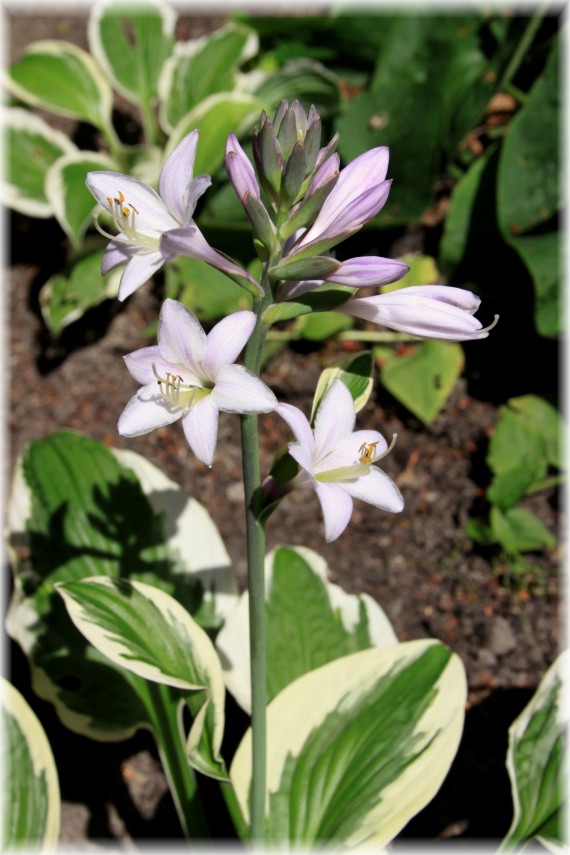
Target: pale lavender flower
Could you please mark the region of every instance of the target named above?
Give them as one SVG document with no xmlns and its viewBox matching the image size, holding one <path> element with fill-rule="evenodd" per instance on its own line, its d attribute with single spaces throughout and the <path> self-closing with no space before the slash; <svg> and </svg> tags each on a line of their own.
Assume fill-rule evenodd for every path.
<svg viewBox="0 0 570 855">
<path fill-rule="evenodd" d="M 162 306 L 158 328 L 158 345 L 140 349 L 124 357 L 129 373 L 143 386 L 126 406 L 118 424 L 119 433 L 126 436 L 137 436 L 180 419 L 187 440 L 194 454 L 207 465 L 212 465 L 216 446 L 219 411 L 238 413 L 263 413 L 275 409 L 277 401 L 272 391 L 256 376 L 243 366 L 234 363 L 251 335 L 256 321 L 255 313 L 248 311 L 236 312 L 223 319 L 206 335 L 196 317 L 177 301 L 168 298 Z"/>
<path fill-rule="evenodd" d="M 234 133 L 229 134 L 225 151 L 225 160 L 226 170 L 229 178 L 239 199 L 243 203 L 247 192 L 259 200 L 260 198 L 260 190 L 254 168 Z"/>
<path fill-rule="evenodd" d="M 312 226 L 305 233 L 292 251 L 291 255 L 304 254 L 318 254 L 358 231 L 364 223 L 376 216 L 385 203 L 389 193 L 391 181 L 385 180 L 388 167 L 389 154 L 387 147 L 378 147 L 365 152 L 342 169 L 335 185 L 325 200 Z"/>
<path fill-rule="evenodd" d="M 103 258 L 102 275 L 119 266 L 126 264 L 120 283 L 118 300 L 124 300 L 161 268 L 165 260 L 180 255 L 202 260 L 219 269 L 248 289 L 261 293 L 260 287 L 247 272 L 211 248 L 192 219 L 197 202 L 212 182 L 208 175 L 192 177 L 199 132 L 195 130 L 186 136 L 171 153 L 163 166 L 159 180 L 159 194 L 141 180 L 117 172 L 99 171 L 87 173 L 86 185 L 101 206 L 111 217 L 119 233 L 114 236 L 101 232 L 111 239 Z"/>
<path fill-rule="evenodd" d="M 317 411 L 314 432 L 303 413 L 292 405 L 281 403 L 275 409 L 287 422 L 298 441 L 289 445 L 289 452 L 302 469 L 301 480 L 309 483 L 315 490 L 323 512 L 326 541 L 333 541 L 344 531 L 351 517 L 354 497 L 381 509 L 399 513 L 403 507 L 403 499 L 397 487 L 391 479 L 373 464 L 387 453 L 387 444 L 381 434 L 373 430 L 353 431 L 355 423 L 355 412 L 353 400 L 345 384 L 338 380 L 331 385 Z"/>
<path fill-rule="evenodd" d="M 342 262 L 338 262 L 338 267 L 323 280 L 305 280 L 297 281 L 291 280 L 285 281 L 278 295 L 279 302 L 294 299 L 327 283 L 342 285 L 355 288 L 368 288 L 388 284 L 398 280 L 407 274 L 410 268 L 405 262 L 395 259 L 373 256 L 353 257 Z"/>
<path fill-rule="evenodd" d="M 498 315 L 490 326 L 484 327 L 473 315 L 480 305 L 480 299 L 469 291 L 454 287 L 441 285 L 424 285 L 410 287 L 370 297 L 353 297 L 340 307 L 338 311 L 399 331 L 424 338 L 454 341 L 476 340 L 487 337 L 490 330 L 498 320 Z"/>
</svg>

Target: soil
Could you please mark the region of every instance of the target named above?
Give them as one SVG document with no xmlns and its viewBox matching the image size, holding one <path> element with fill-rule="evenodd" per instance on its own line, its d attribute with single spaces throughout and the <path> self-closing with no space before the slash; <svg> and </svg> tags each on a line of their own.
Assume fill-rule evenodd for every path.
<svg viewBox="0 0 570 855">
<path fill-rule="evenodd" d="M 431 426 L 425 428 L 378 385 L 358 423 L 399 439 L 382 467 L 397 483 L 405 498 L 405 511 L 392 516 L 358 503 L 348 529 L 336 543 L 325 544 L 317 498 L 293 493 L 285 499 L 268 527 L 268 548 L 280 543 L 308 545 L 328 560 L 331 579 L 350 592 L 367 592 L 384 607 L 401 641 L 434 636 L 459 654 L 468 674 L 469 692 L 464 737 L 448 778 L 432 803 L 406 827 L 400 839 L 481 841 L 503 837 L 510 823 L 512 807 L 505 762 L 508 727 L 526 704 L 544 672 L 557 655 L 562 627 L 558 551 L 530 556 L 535 571 L 522 585 L 513 583 L 494 553 L 476 546 L 465 535 L 464 526 L 482 502 L 489 474 L 483 461 L 500 404 L 516 394 L 555 392 L 558 367 L 557 344 L 540 342 L 521 352 L 518 320 L 506 320 L 487 341 L 466 345 L 466 369 L 442 412 Z M 160 283 L 145 285 L 123 304 L 108 302 L 91 311 L 53 343 L 47 335 L 39 313 L 38 290 L 62 260 L 66 244 L 56 223 L 12 215 L 8 313 L 10 382 L 7 415 L 10 466 L 28 442 L 63 427 L 76 429 L 111 446 L 136 450 L 205 505 L 220 530 L 242 585 L 246 572 L 240 449 L 235 417 L 221 414 L 217 461 L 211 471 L 191 455 L 178 424 L 129 441 L 117 435 L 116 420 L 137 386 L 123 366 L 122 355 L 149 343 L 141 332 L 156 320 L 160 306 Z M 137 841 L 180 840 L 179 825 L 151 737 L 144 732 L 119 745 L 97 744 L 64 729 L 49 705 L 30 694 L 27 660 L 14 648 L 11 678 L 29 699 L 46 729 L 57 759 L 63 803 L 61 842 L 83 850 L 116 844 L 127 850 Z M 291 345 L 270 362 L 263 377 L 281 400 L 309 410 L 320 370 L 345 351 L 340 341 L 319 346 Z M 276 451 L 291 438 L 284 422 L 272 413 L 261 417 L 261 464 L 266 472 Z M 558 495 L 553 488 L 524 501 L 554 533 L 558 530 Z M 17 30 L 21 44 L 41 36 L 36 32 Z M 46 38 L 56 24 L 47 17 L 39 27 Z M 217 834 L 224 839 L 229 829 L 218 813 Z M 245 724 L 233 705 L 228 715 Z M 83 33 L 78 28 L 73 40 L 82 45 Z"/>
</svg>

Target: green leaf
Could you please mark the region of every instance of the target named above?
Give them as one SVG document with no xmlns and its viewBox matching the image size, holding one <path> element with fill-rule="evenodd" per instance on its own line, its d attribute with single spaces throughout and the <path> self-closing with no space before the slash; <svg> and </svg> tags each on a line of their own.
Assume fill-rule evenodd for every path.
<svg viewBox="0 0 570 855">
<path fill-rule="evenodd" d="M 513 796 L 514 814 L 511 826 L 503 842 L 503 846 L 511 847 L 533 838 L 538 838 L 546 848 L 555 851 L 566 844 L 564 814 L 567 809 L 567 782 L 564 760 L 568 722 L 568 705 L 564 702 L 569 661 L 569 654 L 566 650 L 556 660 L 543 677 L 532 699 L 509 729 L 509 744 L 507 762 Z"/>
<path fill-rule="evenodd" d="M 265 557 L 268 685 L 268 697 L 271 701 L 284 687 L 302 675 L 328 662 L 354 652 L 374 646 L 382 647 L 397 644 L 397 638 L 383 610 L 367 595 L 348 595 L 338 586 L 328 582 L 328 568 L 323 558 L 311 550 L 301 547 L 282 547 L 276 549 Z M 227 688 L 248 713 L 251 709 L 249 644 L 248 635 L 249 598 L 246 591 L 229 617 L 215 642 L 223 663 Z"/>
<path fill-rule="evenodd" d="M 143 0 L 134 4 L 97 3 L 93 8 L 89 20 L 88 35 L 91 52 L 113 82 L 116 89 L 128 99 L 140 105 L 152 105 L 156 97 L 159 76 L 165 61 L 170 54 L 173 46 L 176 15 L 166 3 L 159 4 Z"/>
<path fill-rule="evenodd" d="M 301 316 L 296 324 L 295 333 L 296 337 L 302 338 L 312 341 L 324 341 L 334 337 L 339 333 L 351 328 L 354 323 L 353 319 L 348 316 L 341 313 L 331 312 L 317 312 Z"/>
<path fill-rule="evenodd" d="M 63 155 L 69 155 L 78 150 L 65 134 L 50 127 L 43 119 L 27 110 L 18 108 L 4 108 L 3 113 L 3 121 L 5 129 L 5 149 L 6 153 L 5 172 L 2 194 L 5 204 L 21 213 L 34 217 L 48 218 L 53 215 L 52 206 L 46 194 L 44 184 L 49 167 Z"/>
<path fill-rule="evenodd" d="M 165 64 L 159 82 L 161 124 L 170 133 L 179 121 L 202 100 L 211 95 L 234 90 L 237 79 L 237 70 L 242 64 L 256 55 L 259 49 L 259 39 L 253 30 L 230 21 L 222 28 L 201 38 L 175 44 L 173 54 Z"/>
<path fill-rule="evenodd" d="M 553 548 L 556 544 L 556 538 L 533 513 L 523 508 L 515 507 L 504 511 L 496 506 L 491 506 L 490 521 L 493 537 L 507 552 L 513 554 L 540 550 L 544 548 Z"/>
<path fill-rule="evenodd" d="M 73 258 L 60 273 L 53 275 L 40 289 L 40 306 L 45 323 L 53 337 L 57 338 L 65 327 L 82 317 L 87 310 L 97 305 L 106 299 L 116 297 L 122 273 L 121 269 L 112 271 L 104 277 L 101 274 L 101 266 L 104 253 L 103 249 L 92 249 L 92 244 L 88 244 L 83 252 Z"/>
<path fill-rule="evenodd" d="M 92 152 L 76 152 L 62 156 L 52 164 L 46 175 L 45 192 L 56 218 L 77 249 L 80 245 L 86 230 L 91 221 L 91 215 L 96 206 L 92 195 L 85 185 L 85 181 L 88 171 L 117 170 L 117 166 L 109 157 Z"/>
<path fill-rule="evenodd" d="M 509 399 L 508 406 L 519 415 L 520 419 L 541 437 L 543 441 L 548 462 L 553 466 L 560 468 L 564 465 L 563 456 L 562 441 L 564 434 L 564 423 L 558 410 L 541 397 L 530 394 Z"/>
<path fill-rule="evenodd" d="M 251 308 L 252 302 L 251 295 L 238 286 L 225 275 L 216 269 L 199 260 L 183 258 L 172 259 L 166 269 L 166 294 L 170 297 L 177 299 L 185 305 L 203 322 L 215 321 L 233 312 Z"/>
<path fill-rule="evenodd" d="M 440 273 L 433 257 L 416 253 L 405 255 L 399 259 L 409 265 L 410 269 L 406 275 L 396 282 L 382 286 L 381 292 L 385 293 L 401 289 L 407 287 L 438 283 L 440 280 Z"/>
<path fill-rule="evenodd" d="M 58 841 L 60 818 L 60 793 L 56 766 L 48 740 L 41 724 L 24 698 L 7 680 L 0 678 L 2 690 L 0 694 L 0 708 L 2 759 L 2 828 L 0 845 L 3 852 L 18 851 L 22 846 L 27 852 L 55 849 Z"/>
<path fill-rule="evenodd" d="M 450 198 L 448 212 L 444 222 L 444 229 L 440 247 L 439 256 L 440 266 L 448 276 L 452 277 L 464 258 L 471 241 L 475 241 L 477 237 L 473 235 L 474 229 L 481 228 L 482 224 L 477 222 L 477 215 L 475 207 L 482 190 L 482 186 L 487 179 L 491 159 L 496 157 L 497 145 L 491 145 L 482 156 L 476 159 L 462 176 L 454 187 Z M 493 185 L 493 197 L 496 192 Z"/>
<path fill-rule="evenodd" d="M 560 104 L 559 51 L 557 42 L 550 54 L 544 71 L 533 86 L 523 107 L 511 122 L 500 156 L 497 190 L 498 220 L 505 238 L 521 256 L 534 282 L 536 299 L 535 318 L 539 333 L 548 336 L 556 335 L 562 328 L 561 296 L 559 290 L 561 270 L 560 253 L 560 240 L 554 218 L 561 205 L 559 141 Z M 532 230 L 539 228 L 538 233 L 532 234 Z"/>
<path fill-rule="evenodd" d="M 155 586 L 102 576 L 57 585 L 73 623 L 95 648 L 115 664 L 144 679 L 187 691 L 200 692 L 199 705 L 191 702 L 194 719 L 188 738 L 188 758 L 193 767 L 216 778 L 226 779 L 225 766 L 220 751 L 224 727 L 224 709 L 225 693 L 221 666 L 210 638 L 178 601 Z"/>
<path fill-rule="evenodd" d="M 268 744 L 268 787 L 266 843 L 269 848 L 285 844 L 303 849 L 330 844 L 342 848 L 363 845 L 380 849 L 436 794 L 456 753 L 463 725 L 466 684 L 464 670 L 459 658 L 437 641 L 422 640 L 389 647 L 364 650 L 336 660 L 306 674 L 291 683 L 269 704 L 267 722 Z M 248 798 L 251 779 L 251 730 L 247 731 L 235 755 L 229 774 L 244 815 L 248 818 Z"/>
<path fill-rule="evenodd" d="M 269 105 L 269 111 L 276 107 L 285 98 L 291 103 L 295 98 L 305 105 L 315 104 L 321 115 L 336 109 L 340 102 L 340 81 L 336 74 L 319 62 L 305 57 L 289 61 L 279 69 L 266 75 L 261 84 L 257 85 L 255 92 L 257 96 Z"/>
<path fill-rule="evenodd" d="M 48 40 L 36 42 L 29 46 L 20 60 L 9 69 L 5 82 L 10 92 L 25 103 L 66 116 L 86 121 L 101 129 L 106 129 L 111 123 L 112 94 L 111 89 L 99 68 L 88 53 L 69 42 Z"/>
<path fill-rule="evenodd" d="M 458 343 L 427 341 L 416 347 L 410 355 L 396 356 L 389 360 L 383 365 L 380 377 L 381 382 L 390 393 L 426 424 L 432 423 L 443 407 L 463 368 L 464 362 L 464 351 Z"/>
<path fill-rule="evenodd" d="M 214 174 L 223 163 L 225 147 L 229 133 L 233 131 L 238 137 L 251 130 L 266 104 L 259 99 L 246 93 L 233 92 L 235 93 L 221 93 L 207 97 L 180 120 L 169 139 L 165 153 L 167 157 L 187 133 L 194 129 L 198 129 L 200 133 L 200 142 L 198 147 L 194 169 L 195 174 Z"/>
<path fill-rule="evenodd" d="M 355 289 L 344 286 L 330 285 L 322 285 L 315 289 L 288 300 L 270 305 L 263 314 L 263 320 L 268 326 L 280 321 L 284 321 L 315 312 L 327 312 L 340 306 L 344 303 L 355 293 Z"/>
<path fill-rule="evenodd" d="M 95 575 L 146 582 L 177 598 L 203 626 L 216 627 L 237 601 L 237 588 L 226 550 L 209 515 L 195 500 L 186 498 L 172 481 L 134 452 L 114 452 L 99 443 L 74 433 L 62 431 L 31 444 L 17 464 L 8 511 L 8 547 L 14 574 L 14 592 L 8 616 L 8 631 L 30 659 L 34 692 L 55 705 L 60 719 L 72 730 L 98 739 L 115 740 L 129 737 L 148 716 L 126 676 L 86 642 L 71 623 L 54 588 L 56 581 L 76 581 Z"/>
<path fill-rule="evenodd" d="M 379 45 L 375 70 L 369 89 L 349 101 L 343 114 L 335 123 L 340 135 L 339 151 L 345 163 L 374 146 L 385 145 L 391 148 L 390 176 L 394 179 L 389 198 L 379 217 L 379 223 L 385 225 L 403 223 L 418 219 L 425 210 L 435 202 L 435 185 L 464 135 L 478 122 L 492 93 L 496 70 L 483 53 L 479 31 L 482 22 L 478 16 L 438 15 L 383 15 L 376 24 Z"/>
<path fill-rule="evenodd" d="M 362 410 L 368 401 L 373 388 L 374 358 L 371 351 L 362 351 L 355 354 L 351 354 L 333 361 L 328 367 L 321 372 L 314 395 L 310 419 L 312 423 L 322 399 L 330 387 L 336 380 L 340 380 L 346 385 L 354 400 L 355 412 Z"/>
</svg>

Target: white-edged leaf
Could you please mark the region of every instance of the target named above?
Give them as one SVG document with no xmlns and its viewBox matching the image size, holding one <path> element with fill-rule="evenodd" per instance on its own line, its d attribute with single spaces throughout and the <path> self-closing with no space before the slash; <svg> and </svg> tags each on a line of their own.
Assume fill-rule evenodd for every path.
<svg viewBox="0 0 570 855">
<path fill-rule="evenodd" d="M 222 28 L 199 38 L 175 44 L 172 56 L 168 58 L 163 68 L 158 85 L 160 103 L 159 114 L 162 127 L 170 133 L 181 119 L 204 98 L 217 93 L 234 90 L 236 83 L 236 71 L 239 66 L 256 55 L 259 49 L 259 38 L 254 31 L 236 22 L 230 22 Z"/>
<path fill-rule="evenodd" d="M 98 66 L 87 52 L 69 42 L 53 40 L 37 41 L 28 47 L 19 61 L 5 73 L 4 82 L 11 94 L 28 104 L 69 117 L 87 121 L 99 128 L 109 127 L 112 105 L 112 91 Z"/>
<path fill-rule="evenodd" d="M 199 129 L 200 137 L 194 168 L 195 175 L 206 173 L 213 174 L 223 162 L 226 142 L 230 132 L 234 132 L 238 137 L 252 128 L 266 104 L 258 98 L 243 92 L 219 93 L 207 97 L 181 119 L 168 140 L 165 155 L 168 156 L 179 142 L 192 130 Z"/>
<path fill-rule="evenodd" d="M 333 660 L 358 650 L 374 646 L 382 647 L 397 644 L 397 638 L 387 617 L 378 604 L 369 595 L 350 595 L 328 580 L 328 568 L 325 560 L 309 548 L 278 546 L 268 554 L 265 561 L 267 638 L 268 700 L 272 700 L 283 688 L 303 674 Z M 251 711 L 249 643 L 248 639 L 249 599 L 246 591 L 227 618 L 215 642 L 223 664 L 226 686 L 245 711 Z"/>
<path fill-rule="evenodd" d="M 1 851 L 16 851 L 23 846 L 26 852 L 55 849 L 58 839 L 60 819 L 60 797 L 58 777 L 52 751 L 44 730 L 36 715 L 16 688 L 5 679 L 0 677 L 0 704 L 2 763 L 2 826 L 0 840 Z"/>
<path fill-rule="evenodd" d="M 463 726 L 466 683 L 464 668 L 458 657 L 436 640 L 419 640 L 385 648 L 370 648 L 334 661 L 297 679 L 278 695 L 267 710 L 268 754 L 266 845 L 277 846 L 287 843 L 291 848 L 331 845 L 341 848 L 374 847 L 376 852 L 391 840 L 411 818 L 433 798 L 446 775 L 457 750 Z M 236 753 L 229 773 L 245 818 L 249 816 L 248 801 L 251 778 L 251 730 L 247 732 Z"/>
<path fill-rule="evenodd" d="M 70 155 L 78 150 L 65 134 L 52 128 L 38 115 L 22 108 L 2 108 L 1 115 L 3 125 L 5 129 L 5 145 L 6 159 L 2 184 L 2 198 L 6 205 L 24 214 L 39 218 L 47 218 L 52 216 L 54 212 L 45 191 L 45 178 L 49 167 L 63 155 Z"/>
<path fill-rule="evenodd" d="M 512 824 L 503 842 L 507 848 L 536 837 L 552 852 L 569 843 L 565 838 L 566 818 L 562 815 L 567 808 L 568 784 L 564 761 L 565 757 L 570 709 L 568 705 L 568 669 L 570 665 L 570 651 L 564 651 L 555 661 L 545 674 L 530 702 L 509 728 L 509 744 L 507 758 L 507 767 L 510 777 L 514 808 Z"/>
<path fill-rule="evenodd" d="M 31 443 L 17 461 L 7 511 L 7 548 L 14 575 L 14 588 L 7 619 L 8 634 L 18 643 L 29 660 L 33 690 L 42 698 L 53 704 L 61 721 L 73 731 L 105 742 L 129 738 L 148 718 L 125 674 L 86 642 L 70 621 L 60 598 L 54 592 L 54 582 L 77 580 L 100 574 L 143 581 L 160 587 L 183 603 L 203 626 L 216 627 L 237 600 L 237 585 L 224 544 L 205 510 L 151 464 L 133 452 L 113 451 L 92 439 L 65 430 Z"/>
<path fill-rule="evenodd" d="M 62 228 L 69 237 L 75 247 L 79 247 L 87 227 L 90 223 L 92 213 L 97 206 L 92 195 L 85 185 L 85 181 L 88 171 L 117 170 L 117 166 L 112 159 L 105 155 L 94 152 L 75 151 L 58 158 L 48 169 L 45 180 L 45 192 L 53 212 Z"/>
<path fill-rule="evenodd" d="M 203 694 L 198 711 L 190 701 L 195 717 L 188 739 L 188 757 L 193 766 L 203 772 L 224 779 L 226 775 L 220 749 L 224 727 L 225 691 L 221 666 L 215 650 L 207 634 L 177 600 L 154 586 L 101 576 L 77 582 L 59 583 L 56 588 L 63 598 L 69 614 L 75 625 L 94 647 L 113 662 L 142 678 L 183 690 L 198 691 Z"/>
<path fill-rule="evenodd" d="M 172 49 L 177 13 L 166 3 L 156 3 L 145 0 L 134 3 L 118 3 L 111 1 L 95 3 L 90 15 L 88 27 L 88 38 L 91 52 L 113 82 L 116 89 L 126 98 L 138 104 L 152 104 L 156 96 L 158 79 L 165 61 Z"/>
<path fill-rule="evenodd" d="M 373 388 L 374 357 L 371 351 L 363 351 L 340 358 L 333 362 L 321 372 L 314 396 L 311 414 L 311 424 L 314 420 L 319 404 L 332 384 L 339 379 L 345 384 L 352 395 L 356 412 L 361 411 L 368 401 Z"/>
</svg>

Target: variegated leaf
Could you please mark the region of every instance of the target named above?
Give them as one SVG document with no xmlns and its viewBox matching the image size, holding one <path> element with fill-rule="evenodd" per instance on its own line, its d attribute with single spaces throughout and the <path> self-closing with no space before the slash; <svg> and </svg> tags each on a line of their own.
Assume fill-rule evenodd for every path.
<svg viewBox="0 0 570 855">
<path fill-rule="evenodd" d="M 224 779 L 226 775 L 220 749 L 223 734 L 225 692 L 221 666 L 210 638 L 175 599 L 154 586 L 105 577 L 95 577 L 79 582 L 60 583 L 57 588 L 75 625 L 95 648 L 113 662 L 144 679 L 201 694 L 199 704 L 190 698 L 190 704 L 194 717 L 187 744 L 189 760 L 195 768 L 211 776 Z"/>
<path fill-rule="evenodd" d="M 314 396 L 311 414 L 311 424 L 314 420 L 319 404 L 330 387 L 335 381 L 340 379 L 348 388 L 353 398 L 356 413 L 362 410 L 368 401 L 372 391 L 373 385 L 374 359 L 371 351 L 363 351 L 343 357 L 332 363 L 321 373 Z"/>
<path fill-rule="evenodd" d="M 397 638 L 386 615 L 377 603 L 367 595 L 350 595 L 327 580 L 328 568 L 324 558 L 307 548 L 279 546 L 270 553 L 265 561 L 266 589 L 268 699 L 272 700 L 283 688 L 303 674 L 333 660 L 358 650 L 374 646 L 382 647 L 397 644 Z M 228 617 L 215 642 L 223 663 L 227 688 L 246 712 L 251 711 L 249 643 L 248 639 L 249 599 L 246 591 Z"/>
<path fill-rule="evenodd" d="M 93 197 L 84 184 L 88 172 L 100 170 L 118 170 L 117 164 L 107 156 L 94 152 L 74 152 L 56 159 L 47 172 L 45 182 L 45 192 L 53 212 L 62 228 L 70 238 L 75 248 L 80 246 L 86 229 L 91 221 L 91 216 L 96 206 Z"/>
<path fill-rule="evenodd" d="M 22 696 L 8 681 L 0 678 L 0 706 L 2 761 L 2 826 L 0 840 L 1 851 L 19 851 L 23 846 L 26 852 L 55 849 L 58 839 L 60 819 L 60 798 L 58 778 L 52 751 L 43 728 L 35 714 Z"/>
<path fill-rule="evenodd" d="M 158 79 L 165 61 L 172 50 L 177 13 L 165 3 L 157 3 L 144 0 L 140 3 L 119 5 L 112 1 L 96 3 L 91 12 L 88 28 L 88 37 L 91 52 L 112 81 L 116 89 L 126 98 L 146 107 L 154 103 L 157 93 Z"/>
<path fill-rule="evenodd" d="M 511 826 L 503 844 L 505 850 L 537 837 L 550 851 L 564 851 L 570 842 L 564 835 L 567 828 L 568 790 L 567 770 L 565 764 L 570 709 L 568 705 L 568 669 L 570 665 L 570 651 L 565 651 L 556 660 L 544 676 L 534 696 L 509 729 L 509 744 L 507 762 L 513 796 L 514 814 Z"/>
<path fill-rule="evenodd" d="M 6 156 L 5 169 L 2 185 L 2 195 L 4 203 L 15 210 L 32 217 L 45 218 L 53 216 L 54 211 L 45 190 L 45 179 L 50 166 L 64 155 L 72 155 L 77 152 L 76 147 L 65 134 L 52 128 L 36 114 L 22 108 L 2 108 L 2 120 L 5 130 L 5 148 Z"/>
<path fill-rule="evenodd" d="M 433 798 L 445 777 L 456 752 L 463 728 L 466 681 L 462 662 L 447 648 L 434 640 L 420 640 L 385 648 L 374 648 L 343 657 L 306 674 L 285 688 L 268 707 L 268 796 L 266 810 L 266 845 L 308 848 L 330 844 L 336 848 L 383 847 Z M 230 774 L 241 807 L 247 819 L 251 772 L 251 733 L 249 729 L 234 756 Z"/>
<path fill-rule="evenodd" d="M 5 83 L 11 94 L 28 104 L 65 116 L 86 121 L 102 129 L 108 129 L 111 121 L 112 97 L 111 89 L 100 69 L 88 53 L 70 42 L 53 40 L 45 40 L 31 44 L 18 62 L 13 65 L 5 75 Z"/>
</svg>

